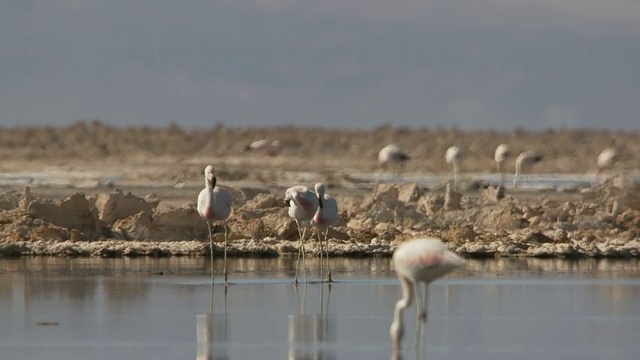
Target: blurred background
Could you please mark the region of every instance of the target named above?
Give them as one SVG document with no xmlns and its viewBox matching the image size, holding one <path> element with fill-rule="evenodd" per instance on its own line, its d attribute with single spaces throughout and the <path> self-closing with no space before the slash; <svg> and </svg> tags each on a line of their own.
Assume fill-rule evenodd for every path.
<svg viewBox="0 0 640 360">
<path fill-rule="evenodd" d="M 585 128 L 639 130 L 640 105 L 640 2 L 627 0 L 473 0 L 422 1 L 342 0 L 313 1 L 281 0 L 230 0 L 177 2 L 169 0 L 0 0 L 0 126 L 29 125 L 69 125 L 81 119 L 98 119 L 108 125 L 126 126 L 135 125 L 164 126 L 174 123 L 184 127 L 241 126 L 304 126 L 350 128 L 370 128 L 387 124 L 406 127 L 457 127 L 461 129 L 538 130 L 549 128 Z"/>
</svg>

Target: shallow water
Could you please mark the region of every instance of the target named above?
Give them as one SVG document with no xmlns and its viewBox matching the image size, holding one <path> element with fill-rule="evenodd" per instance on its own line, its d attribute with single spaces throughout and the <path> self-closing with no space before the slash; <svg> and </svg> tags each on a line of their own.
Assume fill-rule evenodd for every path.
<svg viewBox="0 0 640 360">
<path fill-rule="evenodd" d="M 307 261 L 310 284 L 294 286 L 291 282 L 294 261 L 290 258 L 268 259 L 229 259 L 230 281 L 226 294 L 219 275 L 212 292 L 205 258 L 138 259 L 88 259 L 26 258 L 0 261 L 0 358 L 5 359 L 271 359 L 384 359 L 392 356 L 388 332 L 394 305 L 401 293 L 387 258 L 332 260 L 335 283 L 330 286 L 319 284 L 318 261 Z M 467 267 L 432 284 L 429 289 L 429 318 L 421 351 L 413 351 L 415 307 L 405 313 L 407 329 L 402 356 L 407 359 L 634 359 L 640 350 L 640 260 L 585 260 L 493 259 L 468 261 Z M 202 342 L 198 344 L 198 326 Z"/>
</svg>

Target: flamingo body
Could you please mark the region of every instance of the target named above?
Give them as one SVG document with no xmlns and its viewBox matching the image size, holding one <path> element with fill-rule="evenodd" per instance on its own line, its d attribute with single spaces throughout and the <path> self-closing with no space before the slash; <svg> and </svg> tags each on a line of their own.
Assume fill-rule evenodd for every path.
<svg viewBox="0 0 640 360">
<path fill-rule="evenodd" d="M 515 173 L 513 181 L 513 184 L 516 189 L 519 185 L 519 179 L 522 173 L 526 170 L 530 168 L 535 164 L 543 160 L 543 156 L 533 151 L 524 151 L 517 157 L 515 167 Z"/>
<path fill-rule="evenodd" d="M 274 141 L 270 141 L 266 139 L 262 139 L 254 142 L 247 146 L 242 150 L 247 151 L 259 152 L 269 156 L 277 156 L 281 150 L 281 146 L 280 141 L 276 140 Z"/>
<path fill-rule="evenodd" d="M 497 170 L 501 177 L 501 181 L 500 185 L 503 185 L 505 180 L 504 164 L 510 155 L 510 152 L 507 144 L 499 144 L 494 153 L 494 158 L 496 165 Z"/>
<path fill-rule="evenodd" d="M 378 156 L 378 161 L 380 166 L 383 171 L 390 165 L 398 165 L 403 166 L 410 157 L 404 152 L 400 148 L 400 147 L 394 144 L 392 144 L 385 147 L 379 151 Z"/>
<path fill-rule="evenodd" d="M 460 168 L 461 152 L 459 148 L 454 146 L 448 148 L 445 154 L 445 158 L 446 162 L 452 164 L 454 169 L 454 184 L 458 184 L 460 177 Z"/>
<path fill-rule="evenodd" d="M 318 199 L 316 194 L 304 186 L 297 185 L 286 190 L 285 195 L 285 202 L 288 206 L 288 213 L 291 218 L 297 221 L 303 222 L 304 221 L 310 221 L 314 216 L 318 208 Z"/>
<path fill-rule="evenodd" d="M 612 167 L 620 158 L 619 152 L 615 147 L 611 147 L 604 150 L 598 155 L 597 160 L 597 168 L 595 178 L 595 182 L 597 183 L 599 179 L 600 175 L 603 171 Z"/>
<path fill-rule="evenodd" d="M 420 321 L 427 321 L 427 290 L 430 283 L 465 264 L 465 260 L 453 252 L 447 249 L 440 239 L 434 238 L 419 238 L 402 243 L 395 251 L 392 260 L 397 275 L 400 281 L 402 290 L 402 297 L 395 306 L 394 317 L 390 330 L 393 348 L 399 349 L 404 334 L 403 311 L 411 305 L 412 295 L 415 292 Z M 422 282 L 426 284 L 424 304 L 423 304 L 418 284 Z"/>
<path fill-rule="evenodd" d="M 500 144 L 496 149 L 494 155 L 494 159 L 496 163 L 501 163 L 505 162 L 510 155 L 510 153 L 508 145 L 504 144 Z"/>
</svg>

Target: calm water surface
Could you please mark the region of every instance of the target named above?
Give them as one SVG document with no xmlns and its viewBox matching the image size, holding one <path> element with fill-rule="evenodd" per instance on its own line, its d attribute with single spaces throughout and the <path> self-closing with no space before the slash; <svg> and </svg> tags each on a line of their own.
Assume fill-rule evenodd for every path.
<svg viewBox="0 0 640 360">
<path fill-rule="evenodd" d="M 322 359 L 388 359 L 392 357 L 388 331 L 395 303 L 401 294 L 388 259 L 334 259 L 334 285 L 319 284 L 318 261 L 307 261 L 310 284 L 294 286 L 291 282 L 294 261 L 288 258 L 272 259 L 230 259 L 230 286 L 210 285 L 206 258 L 146 259 L 77 259 L 37 258 L 29 259 L 0 259 L 0 359 L 8 359 Z M 420 350 L 414 351 L 415 307 L 405 312 L 407 331 L 401 356 L 406 359 L 636 359 L 640 350 L 640 262 L 636 260 L 580 260 L 493 259 L 484 261 L 469 261 L 468 266 L 430 285 L 429 316 L 425 337 L 419 340 Z"/>
</svg>

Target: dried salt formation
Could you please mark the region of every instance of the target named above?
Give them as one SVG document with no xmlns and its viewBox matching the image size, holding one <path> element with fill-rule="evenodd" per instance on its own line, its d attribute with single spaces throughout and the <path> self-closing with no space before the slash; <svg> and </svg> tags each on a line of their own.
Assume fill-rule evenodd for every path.
<svg viewBox="0 0 640 360">
<path fill-rule="evenodd" d="M 97 209 L 91 205 L 83 193 L 76 193 L 64 200 L 56 202 L 49 200 L 33 200 L 28 204 L 27 212 L 32 219 L 39 219 L 66 229 L 75 229 L 82 232 L 87 239 L 96 239 L 103 236 L 103 223 L 99 218 Z"/>
<path fill-rule="evenodd" d="M 152 206 L 144 199 L 136 196 L 129 193 L 125 195 L 120 189 L 116 189 L 114 192 L 107 194 L 99 194 L 95 204 L 99 212 L 101 220 L 107 224 L 113 224 L 117 221 L 136 214 L 143 211 L 149 212 L 152 210 Z"/>
<path fill-rule="evenodd" d="M 623 179 L 611 178 L 604 183 L 577 193 L 546 193 L 540 198 L 515 193 L 498 200 L 500 189 L 486 189 L 480 194 L 463 195 L 452 191 L 434 190 L 427 192 L 416 184 L 379 184 L 373 192 L 368 194 L 343 188 L 334 189 L 341 211 L 337 226 L 329 232 L 332 256 L 390 255 L 400 242 L 418 236 L 438 236 L 450 243 L 456 251 L 474 257 L 513 256 L 557 257 L 640 257 L 640 217 L 638 185 Z M 159 202 L 163 195 L 151 197 L 147 200 L 133 195 L 111 194 L 85 196 L 79 193 L 61 201 L 36 199 L 26 190 L 21 199 L 19 192 L 0 194 L 0 256 L 39 255 L 90 256 L 140 256 L 203 255 L 208 253 L 206 228 L 195 211 L 193 204 L 173 207 Z M 228 188 L 238 205 L 229 221 L 230 235 L 229 255 L 273 255 L 295 253 L 298 234 L 294 222 L 288 218 L 281 197 L 259 188 Z M 109 198 L 113 203 L 113 217 L 123 217 L 110 224 L 101 220 L 98 205 L 103 211 Z M 317 241 L 307 241 L 307 252 L 318 255 Z M 457 206 L 457 210 L 448 210 L 444 198 Z M 220 242 L 223 234 L 215 233 L 213 241 Z M 27 204 L 26 210 L 19 204 Z"/>
<path fill-rule="evenodd" d="M 445 210 L 449 211 L 454 210 L 460 210 L 461 208 L 460 204 L 462 196 L 461 194 L 454 191 L 452 186 L 449 181 L 446 185 L 445 193 L 444 206 Z"/>
</svg>

